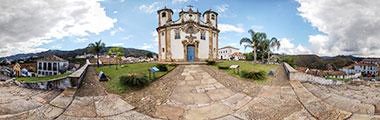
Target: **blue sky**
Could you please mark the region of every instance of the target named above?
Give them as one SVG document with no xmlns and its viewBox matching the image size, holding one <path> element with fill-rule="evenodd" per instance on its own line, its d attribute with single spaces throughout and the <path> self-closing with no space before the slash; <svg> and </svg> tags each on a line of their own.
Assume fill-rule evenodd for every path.
<svg viewBox="0 0 380 120">
<path fill-rule="evenodd" d="M 209 9 L 219 12 L 219 24 L 226 24 L 235 26 L 243 30 L 244 32 L 239 31 L 221 32 L 219 40 L 221 46 L 230 45 L 237 47 L 240 47 L 239 42 L 240 38 L 250 35 L 246 32 L 250 29 L 266 32 L 270 36 L 281 38 L 288 38 L 294 43 L 307 45 L 308 35 L 318 33 L 315 29 L 300 16 L 299 16 L 297 11 L 298 3 L 292 0 L 261 0 L 239 1 L 229 0 L 225 1 L 209 0 L 205 0 L 182 2 L 165 1 L 149 0 L 145 1 L 129 0 L 124 1 L 116 0 L 99 1 L 105 10 L 107 16 L 117 20 L 112 29 L 104 31 L 97 35 L 93 34 L 87 37 L 80 38 L 76 37 L 66 37 L 44 45 L 41 47 L 48 49 L 57 49 L 68 50 L 85 47 L 89 43 L 101 39 L 108 45 L 114 45 L 133 48 L 137 48 L 150 50 L 156 52 L 157 47 L 152 34 L 157 26 L 157 16 L 155 10 L 158 8 L 163 8 L 164 5 L 174 10 L 184 9 L 188 9 L 187 5 L 193 5 L 195 9 L 198 9 L 202 12 Z M 153 6 L 152 10 L 144 9 L 139 9 L 143 6 Z M 177 10 L 174 14 L 174 20 L 178 18 Z M 89 39 L 82 42 L 77 42 L 79 39 Z M 240 49 L 244 52 L 244 48 Z"/>
<path fill-rule="evenodd" d="M 343 55 L 351 55 L 371 57 L 380 57 L 380 51 L 380 18 L 380 6 L 380 0 L 365 0 L 361 1 L 353 0 L 241 0 L 77 0 L 73 1 L 51 0 L 4 0 L 0 6 L 0 51 L 0 56 L 6 56 L 21 53 L 39 52 L 51 49 L 70 50 L 86 47 L 88 44 L 102 39 L 109 46 L 118 46 L 150 50 L 156 52 L 157 48 L 156 28 L 158 23 L 156 11 L 166 6 L 174 10 L 174 19 L 178 19 L 178 10 L 187 9 L 186 5 L 192 5 L 201 12 L 211 9 L 219 13 L 219 20 L 218 27 L 221 31 L 219 35 L 219 47 L 229 45 L 240 48 L 242 52 L 248 52 L 239 46 L 239 40 L 243 37 L 249 37 L 248 30 L 252 29 L 256 31 L 265 32 L 271 37 L 275 37 L 280 40 L 281 46 L 277 53 L 294 54 L 314 54 L 326 56 Z"/>
</svg>

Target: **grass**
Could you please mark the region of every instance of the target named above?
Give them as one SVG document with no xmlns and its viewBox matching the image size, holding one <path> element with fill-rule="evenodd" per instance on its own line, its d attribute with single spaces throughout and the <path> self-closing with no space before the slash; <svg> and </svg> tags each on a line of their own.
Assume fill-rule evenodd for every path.
<svg viewBox="0 0 380 120">
<path fill-rule="evenodd" d="M 16 80 L 20 82 L 29 83 L 33 83 L 42 82 L 49 81 L 57 79 L 64 78 L 71 74 L 70 72 L 67 72 L 63 74 L 49 76 L 39 77 L 17 77 Z"/>
<path fill-rule="evenodd" d="M 252 71 L 256 72 L 263 71 L 266 73 L 269 73 L 270 70 L 276 70 L 278 66 L 279 65 L 271 64 L 255 64 L 251 62 L 247 61 L 221 61 L 223 62 L 219 62 L 213 66 L 219 67 L 218 66 L 228 67 L 232 65 L 239 65 L 240 67 L 240 71 Z M 223 71 L 225 71 L 229 74 L 236 77 L 241 78 L 238 74 L 236 74 L 235 70 L 230 69 L 226 69 Z M 258 83 L 267 81 L 265 80 L 261 81 L 257 81 Z M 269 78 L 267 77 L 266 77 L 267 79 Z"/>
<path fill-rule="evenodd" d="M 139 73 L 144 74 L 148 76 L 149 72 L 148 71 L 149 68 L 158 65 L 154 63 L 136 63 L 134 64 L 124 64 L 124 67 L 122 68 L 121 69 L 120 65 L 116 71 L 115 65 L 109 66 L 104 66 L 97 68 L 96 69 L 97 72 L 103 71 L 106 75 L 106 76 L 110 78 L 111 79 L 107 82 L 105 84 L 107 91 L 114 93 L 119 94 L 123 93 L 129 90 L 128 86 L 122 84 L 119 79 L 120 76 L 127 75 L 131 73 Z M 174 66 L 169 66 L 168 64 L 168 71 L 166 72 L 159 72 L 155 73 L 156 80 L 157 79 L 161 77 L 173 69 L 174 69 Z"/>
</svg>

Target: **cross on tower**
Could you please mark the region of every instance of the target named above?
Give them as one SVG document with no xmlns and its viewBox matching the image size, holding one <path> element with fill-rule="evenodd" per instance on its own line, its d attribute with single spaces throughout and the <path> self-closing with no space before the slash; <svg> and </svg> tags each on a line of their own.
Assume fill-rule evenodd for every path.
<svg viewBox="0 0 380 120">
<path fill-rule="evenodd" d="M 190 9 L 194 7 L 195 6 L 190 5 L 186 6 L 190 8 Z"/>
</svg>

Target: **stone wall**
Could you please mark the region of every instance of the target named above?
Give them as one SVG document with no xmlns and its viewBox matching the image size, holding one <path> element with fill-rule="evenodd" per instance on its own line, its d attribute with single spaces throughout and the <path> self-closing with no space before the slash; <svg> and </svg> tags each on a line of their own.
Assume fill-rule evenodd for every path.
<svg viewBox="0 0 380 120">
<path fill-rule="evenodd" d="M 54 80 L 40 82 L 30 83 L 24 83 L 16 81 L 14 81 L 15 84 L 21 87 L 29 88 L 34 89 L 42 89 L 44 90 L 59 89 L 75 88 L 79 87 L 87 71 L 87 69 L 89 65 L 89 63 L 86 64 L 76 71 L 64 78 L 62 78 Z"/>
<path fill-rule="evenodd" d="M 321 77 L 315 76 L 300 72 L 296 70 L 288 64 L 287 63 L 283 63 L 283 67 L 284 67 L 290 81 L 291 80 L 296 80 L 306 82 L 316 83 L 324 85 L 340 85 L 344 83 L 341 81 L 339 81 L 328 79 Z"/>
</svg>

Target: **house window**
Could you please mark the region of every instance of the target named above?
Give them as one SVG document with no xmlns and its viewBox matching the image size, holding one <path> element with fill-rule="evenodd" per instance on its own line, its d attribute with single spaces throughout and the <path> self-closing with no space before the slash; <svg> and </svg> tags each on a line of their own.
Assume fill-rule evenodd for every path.
<svg viewBox="0 0 380 120">
<path fill-rule="evenodd" d="M 205 40 L 206 36 L 205 38 L 205 32 L 203 32 L 205 31 L 201 32 L 201 38 L 200 36 L 201 40 Z"/>
<path fill-rule="evenodd" d="M 163 12 L 162 15 L 162 17 L 166 17 L 166 12 Z"/>
<path fill-rule="evenodd" d="M 43 70 L 47 70 L 47 63 L 45 61 L 43 64 Z"/>
<path fill-rule="evenodd" d="M 57 69 L 57 63 L 53 63 L 53 71 L 57 71 L 58 67 Z"/>
<path fill-rule="evenodd" d="M 38 67 L 39 71 L 40 70 L 42 69 L 42 64 L 43 63 L 39 62 Z"/>
<path fill-rule="evenodd" d="M 181 38 L 180 33 L 180 31 L 179 30 L 175 30 L 175 39 L 180 39 Z"/>
<path fill-rule="evenodd" d="M 52 63 L 48 63 L 48 70 L 52 70 Z"/>
</svg>

